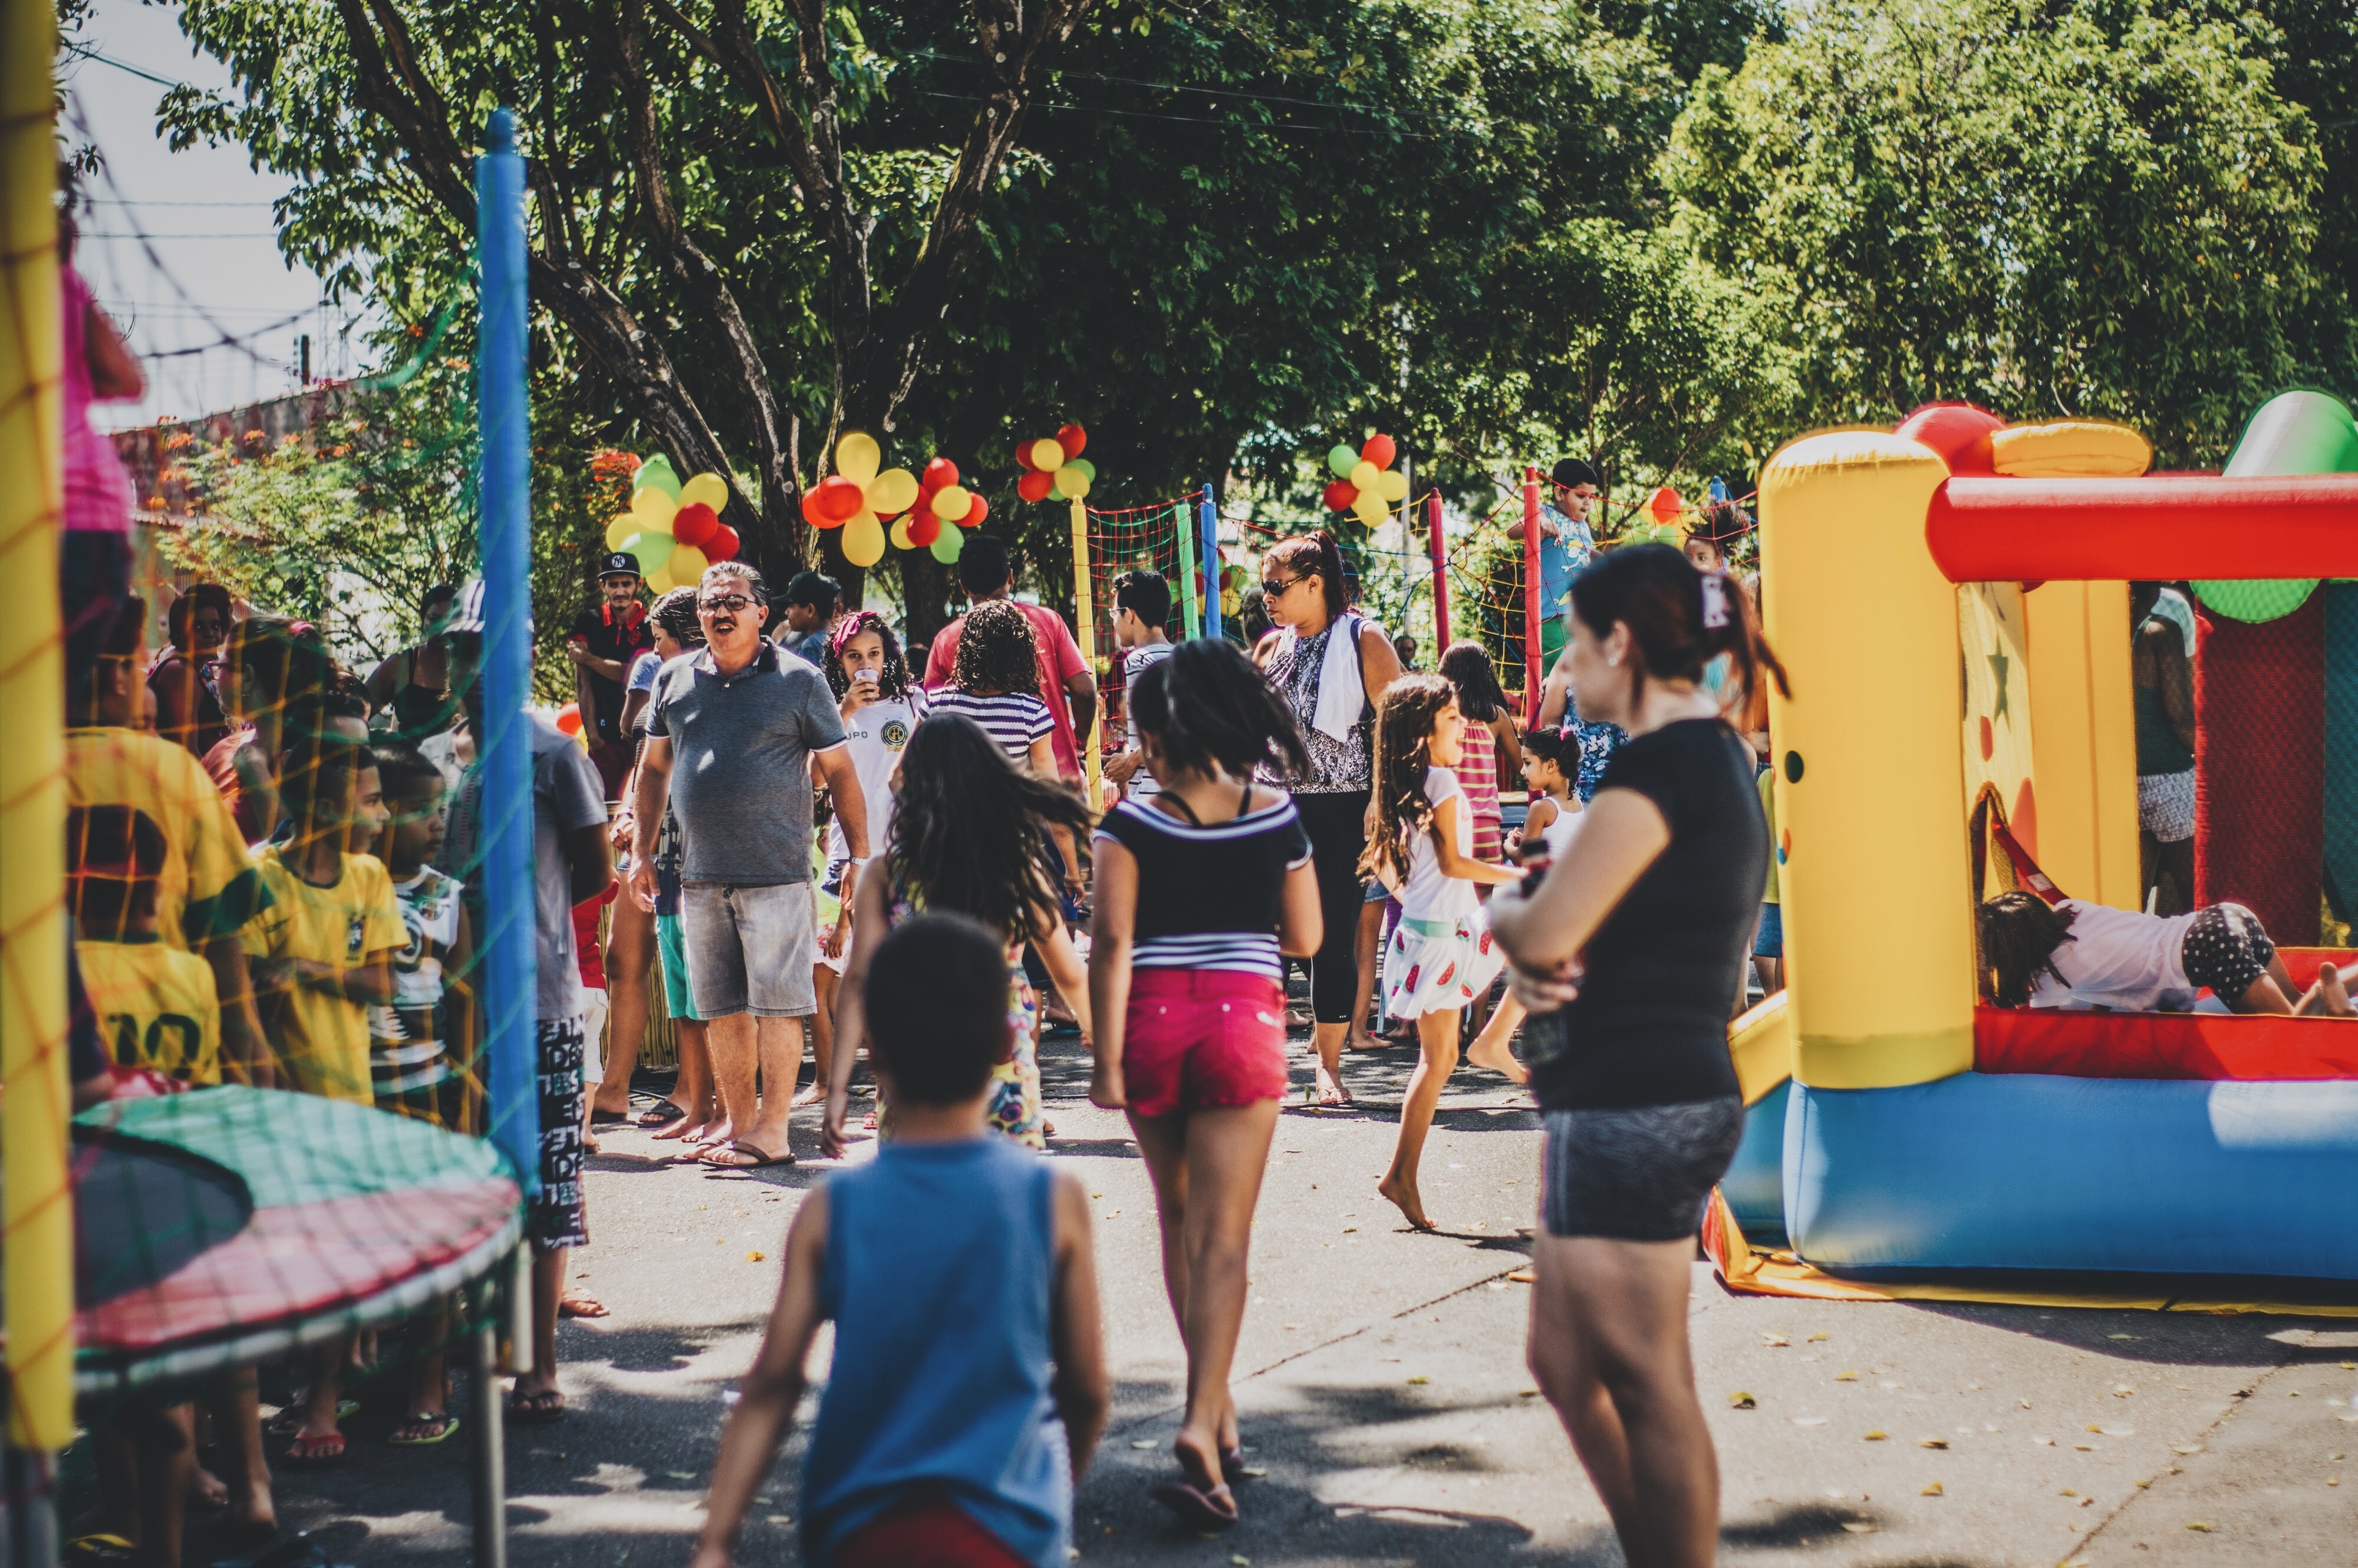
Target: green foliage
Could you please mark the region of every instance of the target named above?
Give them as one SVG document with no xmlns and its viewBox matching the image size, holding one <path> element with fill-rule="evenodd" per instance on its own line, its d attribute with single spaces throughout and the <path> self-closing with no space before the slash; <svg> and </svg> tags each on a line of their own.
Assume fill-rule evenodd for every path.
<svg viewBox="0 0 2358 1568">
<path fill-rule="evenodd" d="M 2118 417 L 2148 431 L 2166 464 L 2216 462 L 2258 400 L 2305 372 L 2299 350 L 2320 301 L 2313 262 L 2320 162 L 2309 117 L 2272 91 L 2270 69 L 2236 27 L 2132 4 L 2043 6 L 2020 0 L 1826 5 L 1786 42 L 1756 49 L 1739 72 L 1705 70 L 1662 166 L 1682 227 L 1714 267 L 1759 299 L 1796 358 L 1788 427 L 1893 418 L 1926 400 L 1966 397 L 2017 418 Z"/>
</svg>

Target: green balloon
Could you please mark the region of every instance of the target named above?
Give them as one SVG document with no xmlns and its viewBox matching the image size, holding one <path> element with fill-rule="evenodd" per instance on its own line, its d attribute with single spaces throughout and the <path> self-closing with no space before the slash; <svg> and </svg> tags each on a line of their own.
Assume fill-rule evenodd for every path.
<svg viewBox="0 0 2358 1568">
<path fill-rule="evenodd" d="M 652 574 L 666 563 L 677 544 L 672 534 L 643 530 L 625 536 L 621 546 L 622 551 L 636 557 L 642 575 Z"/>
<path fill-rule="evenodd" d="M 2266 622 L 2291 613 L 2306 601 L 2320 579 L 2239 579 L 2214 581 L 2197 581 L 2193 584 L 2203 608 L 2244 622 Z"/>
<path fill-rule="evenodd" d="M 1082 472 L 1094 483 L 1097 474 L 1094 464 L 1086 459 L 1076 458 L 1069 460 L 1067 465 Z"/>
<path fill-rule="evenodd" d="M 667 464 L 658 468 L 652 462 L 643 467 L 634 477 L 633 488 L 633 493 L 650 488 L 660 490 L 677 501 L 684 484 Z"/>
<path fill-rule="evenodd" d="M 934 558 L 944 564 L 954 564 L 960 557 L 963 547 L 963 530 L 956 524 L 945 522 L 939 534 L 929 547 Z"/>
<path fill-rule="evenodd" d="M 1347 479 L 1359 460 L 1359 454 L 1356 449 L 1343 444 L 1337 444 L 1330 449 L 1327 460 L 1330 470 L 1338 478 Z"/>
</svg>

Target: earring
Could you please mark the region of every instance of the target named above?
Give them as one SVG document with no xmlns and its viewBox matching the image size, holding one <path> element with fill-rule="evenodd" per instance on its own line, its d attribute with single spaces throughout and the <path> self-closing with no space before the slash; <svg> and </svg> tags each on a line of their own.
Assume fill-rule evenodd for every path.
<svg viewBox="0 0 2358 1568">
<path fill-rule="evenodd" d="M 1608 666 L 1617 667 L 1621 661 L 1619 654 L 1608 655 Z"/>
</svg>

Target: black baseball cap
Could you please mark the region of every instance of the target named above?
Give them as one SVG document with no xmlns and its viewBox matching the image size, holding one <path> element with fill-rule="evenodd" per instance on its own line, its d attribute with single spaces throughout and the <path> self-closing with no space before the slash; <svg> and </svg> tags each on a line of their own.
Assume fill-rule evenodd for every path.
<svg viewBox="0 0 2358 1568">
<path fill-rule="evenodd" d="M 637 557 L 628 552 L 615 552 L 605 556 L 599 573 L 600 579 L 624 574 L 635 578 L 643 576 Z"/>
<path fill-rule="evenodd" d="M 1555 486 L 1570 489 L 1584 484 L 1601 486 L 1600 475 L 1590 464 L 1579 459 L 1567 457 L 1560 460 L 1554 464 L 1551 473 L 1552 481 Z"/>
</svg>

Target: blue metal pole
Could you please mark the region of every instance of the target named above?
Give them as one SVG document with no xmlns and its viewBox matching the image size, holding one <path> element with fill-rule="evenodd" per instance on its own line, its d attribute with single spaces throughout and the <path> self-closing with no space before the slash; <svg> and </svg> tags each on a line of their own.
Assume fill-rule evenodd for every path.
<svg viewBox="0 0 2358 1568">
<path fill-rule="evenodd" d="M 1212 484 L 1206 481 L 1200 492 L 1199 517 L 1202 543 L 1201 557 L 1206 579 L 1206 589 L 1203 610 L 1203 635 L 1217 638 L 1223 635 L 1219 580 L 1221 563 L 1217 545 L 1217 517 Z"/>
<path fill-rule="evenodd" d="M 528 1195 L 538 1189 L 539 1100 L 537 1092 L 535 952 L 531 762 L 525 709 L 530 684 L 529 436 L 525 369 L 527 308 L 524 159 L 515 152 L 514 114 L 503 107 L 489 119 L 486 152 L 477 160 L 478 237 L 481 283 L 478 379 L 481 566 L 486 625 L 480 677 L 484 683 L 485 735 L 479 737 L 482 812 L 481 860 L 487 931 L 481 941 L 492 1141 L 508 1156 Z"/>
</svg>

